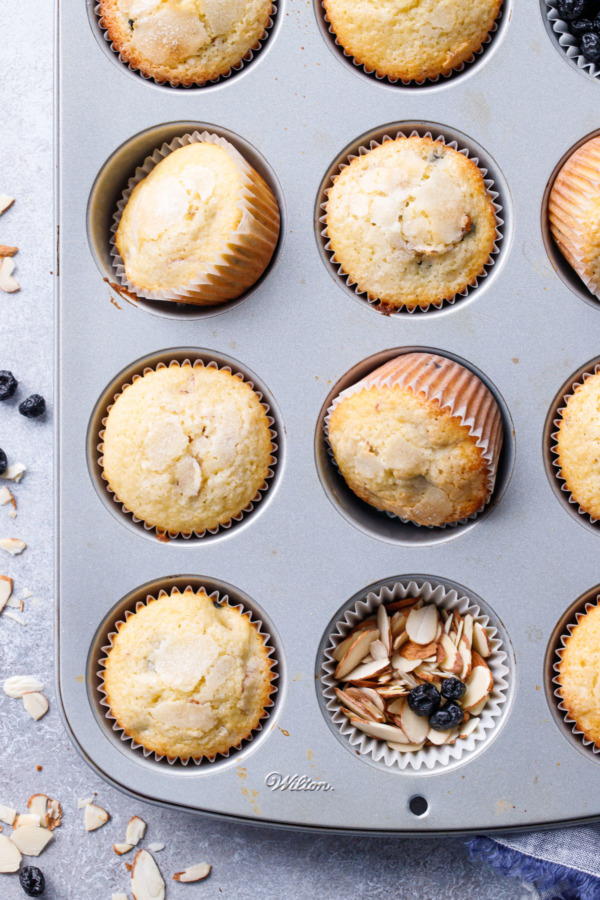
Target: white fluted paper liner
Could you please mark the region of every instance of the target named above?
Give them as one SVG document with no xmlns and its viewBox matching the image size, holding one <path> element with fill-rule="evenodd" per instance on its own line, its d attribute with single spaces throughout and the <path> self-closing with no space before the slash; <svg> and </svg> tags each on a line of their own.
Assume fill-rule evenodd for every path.
<svg viewBox="0 0 600 900">
<path fill-rule="evenodd" d="M 472 161 L 479 169 L 483 176 L 486 189 L 493 202 L 496 218 L 496 235 L 493 248 L 481 274 L 462 291 L 457 293 L 451 298 L 420 306 L 392 306 L 380 300 L 369 298 L 366 291 L 359 291 L 356 284 L 337 261 L 329 240 L 326 218 L 327 214 L 327 199 L 320 204 L 323 214 L 319 219 L 322 225 L 321 236 L 326 239 L 325 249 L 330 255 L 330 262 L 339 276 L 349 288 L 353 288 L 356 296 L 387 315 L 396 315 L 403 312 L 411 314 L 418 312 L 424 313 L 432 308 L 440 309 L 446 305 L 451 305 L 473 292 L 488 275 L 492 269 L 500 252 L 504 221 L 502 217 L 503 211 L 500 194 L 496 188 L 494 180 L 488 176 L 488 170 L 479 164 L 479 158 L 471 154 L 467 147 L 459 145 L 458 140 L 448 141 L 441 135 L 435 135 L 430 131 L 422 132 L 415 130 L 406 133 L 400 129 L 393 135 L 384 135 L 380 141 L 371 140 L 368 147 L 361 145 L 356 153 L 350 154 L 338 167 L 337 173 L 330 178 L 330 183 L 323 193 L 327 198 L 338 174 L 356 158 L 365 154 L 387 142 L 403 137 L 426 137 L 443 144 L 459 152 Z"/>
<path fill-rule="evenodd" d="M 566 643 L 572 632 L 579 622 L 579 620 L 587 614 L 590 609 L 597 606 L 600 600 L 600 595 L 598 595 L 595 602 L 587 602 L 583 611 L 579 611 L 575 613 L 575 620 L 567 625 L 567 633 L 561 635 L 560 642 L 561 646 L 557 647 L 556 652 L 556 660 L 553 667 L 556 674 L 552 680 L 557 687 L 554 691 L 554 695 L 557 700 L 557 705 L 563 716 L 564 721 L 570 728 L 573 734 L 580 739 L 583 745 L 597 755 L 600 754 L 600 746 L 596 745 L 593 740 L 588 739 L 578 727 L 576 722 L 570 715 L 568 710 L 565 706 L 560 691 L 560 664 Z"/>
<path fill-rule="evenodd" d="M 196 132 L 177 137 L 153 151 L 135 171 L 120 199 L 113 217 L 110 240 L 113 267 L 120 285 L 141 298 L 157 301 L 183 302 L 203 306 L 220 305 L 240 296 L 252 287 L 265 271 L 273 255 L 279 235 L 280 215 L 276 199 L 269 186 L 229 141 L 214 133 Z M 210 263 L 205 264 L 204 273 L 194 281 L 174 288 L 155 290 L 143 290 L 127 278 L 124 262 L 116 246 L 116 233 L 124 211 L 134 189 L 160 162 L 174 151 L 190 144 L 203 142 L 212 143 L 226 150 L 237 165 L 242 179 L 242 188 L 238 205 L 242 212 L 242 218 L 237 228 L 230 232 Z"/>
<path fill-rule="evenodd" d="M 596 364 L 589 372 L 584 372 L 578 381 L 574 381 L 568 394 L 563 395 L 563 405 L 558 408 L 558 417 L 552 421 L 557 430 L 551 433 L 552 444 L 550 449 L 554 457 L 552 464 L 555 469 L 555 475 L 561 486 L 561 491 L 567 495 L 566 498 L 569 504 L 575 507 L 580 515 L 587 518 L 593 525 L 600 520 L 592 516 L 580 507 L 579 503 L 573 497 L 563 476 L 559 462 L 557 441 L 563 414 L 567 406 L 568 402 L 578 388 L 590 377 L 600 372 L 600 364 Z"/>
<path fill-rule="evenodd" d="M 420 80 L 412 79 L 407 80 L 379 74 L 376 70 L 358 62 L 351 53 L 348 53 L 338 39 L 334 29 L 328 17 L 324 4 L 321 0 L 322 13 L 329 32 L 333 36 L 335 43 L 341 50 L 344 56 L 357 68 L 369 76 L 373 76 L 379 81 L 393 85 L 400 84 L 404 86 L 419 86 L 444 82 L 471 67 L 481 56 L 492 40 L 498 29 L 503 13 L 502 7 L 490 31 L 482 43 L 481 47 L 475 51 L 465 60 L 448 73 Z"/>
<path fill-rule="evenodd" d="M 131 382 L 135 382 L 151 371 L 169 367 L 187 365 L 219 369 L 232 373 L 251 388 L 259 398 L 267 416 L 270 428 L 271 444 L 271 457 L 270 466 L 264 483 L 248 506 L 227 522 L 216 527 L 202 531 L 184 532 L 172 532 L 149 524 L 135 516 L 119 499 L 115 493 L 110 487 L 103 471 L 101 478 L 105 483 L 107 492 L 111 495 L 114 502 L 120 505 L 123 512 L 130 516 L 136 524 L 140 524 L 148 531 L 154 531 L 159 539 L 168 540 L 177 539 L 204 538 L 206 534 L 214 535 L 224 529 L 229 529 L 234 522 L 239 522 L 247 515 L 252 512 L 267 491 L 274 476 L 274 467 L 277 462 L 278 444 L 274 418 L 270 415 L 270 407 L 263 399 L 262 393 L 255 389 L 253 382 L 245 378 L 242 373 L 232 370 L 230 366 L 220 366 L 215 360 L 205 363 L 201 360 L 184 360 L 180 362 L 172 359 L 169 363 L 158 363 L 156 367 L 145 367 L 141 375 L 137 374 L 132 377 Z M 109 413 L 115 401 L 131 383 L 126 383 L 113 396 L 113 402 L 107 406 L 101 421 L 103 428 L 98 432 L 99 442 L 96 448 L 98 452 L 97 463 L 102 469 L 104 464 L 103 453 L 104 428 Z"/>
<path fill-rule="evenodd" d="M 220 759 L 228 758 L 231 753 L 238 750 L 251 742 L 256 734 L 262 730 L 264 721 L 270 714 L 270 710 L 274 705 L 274 696 L 279 689 L 274 682 L 278 679 L 277 664 L 274 647 L 271 643 L 271 635 L 264 629 L 263 622 L 241 603 L 235 604 L 230 603 L 227 593 L 221 596 L 218 591 L 209 592 L 201 585 L 197 587 L 187 586 L 182 592 L 176 586 L 169 592 L 162 590 L 155 597 L 149 593 L 144 601 L 136 602 L 135 611 L 162 597 L 180 594 L 190 590 L 196 593 L 203 590 L 213 602 L 236 609 L 255 626 L 268 650 L 268 656 L 271 668 L 271 692 L 259 722 L 250 735 L 224 753 L 218 753 L 213 756 L 193 757 L 171 757 L 149 750 L 126 734 L 111 711 L 104 687 L 104 672 L 107 658 L 119 629 L 135 613 L 127 610 L 123 619 L 115 620 L 114 629 L 108 635 L 108 643 L 101 648 L 102 655 L 98 661 L 99 668 L 96 674 L 100 681 L 98 690 L 102 697 L 100 705 L 106 708 L 105 718 L 112 723 L 112 730 L 118 733 L 121 740 L 125 743 L 129 743 L 134 750 L 141 750 L 146 758 L 152 757 L 157 763 L 164 759 L 171 765 L 177 762 L 187 766 L 190 761 L 197 765 L 204 763 L 212 763 Z"/>
<path fill-rule="evenodd" d="M 585 72 L 596 78 L 600 76 L 600 66 L 586 59 L 581 52 L 577 37 L 570 33 L 569 23 L 561 19 L 558 10 L 558 4 L 557 0 L 545 0 L 547 8 L 547 17 L 550 24 L 557 37 L 557 42 L 567 58 L 575 63 L 578 69 Z"/>
<path fill-rule="evenodd" d="M 424 394 L 427 399 L 437 401 L 442 409 L 446 409 L 465 426 L 476 440 L 476 446 L 480 448 L 488 468 L 486 501 L 481 508 L 466 518 L 440 525 L 423 525 L 388 511 L 381 511 L 390 518 L 398 519 L 404 523 L 431 529 L 456 527 L 476 518 L 490 502 L 494 490 L 498 463 L 503 441 L 503 430 L 500 410 L 491 392 L 475 374 L 449 358 L 430 353 L 417 351 L 395 357 L 353 385 L 341 392 L 333 401 L 327 412 L 324 425 L 328 453 L 334 465 L 339 469 L 329 439 L 329 426 L 331 415 L 338 404 L 347 397 L 371 387 L 390 387 L 396 384 L 411 389 L 416 394 Z M 422 357 L 431 358 L 440 362 L 441 366 L 431 378 L 431 372 L 424 372 Z M 392 370 L 399 363 L 406 370 L 399 375 Z M 452 382 L 452 376 L 459 376 L 458 384 Z M 408 369 L 404 363 L 408 361 Z"/>
<path fill-rule="evenodd" d="M 263 34 L 253 46 L 246 53 L 238 63 L 232 66 L 228 72 L 206 81 L 189 84 L 172 83 L 166 80 L 162 81 L 154 77 L 145 74 L 127 61 L 114 46 L 103 21 L 99 3 L 94 5 L 94 12 L 103 37 L 123 65 L 127 66 L 131 71 L 148 81 L 176 88 L 182 88 L 201 87 L 207 85 L 214 85 L 227 80 L 234 74 L 240 71 L 253 60 L 268 38 L 272 29 L 277 12 L 277 3 L 273 1 L 271 13 Z"/>
<path fill-rule="evenodd" d="M 458 760 L 473 753 L 481 743 L 487 740 L 498 725 L 507 700 L 509 671 L 506 653 L 494 627 L 489 625 L 489 619 L 469 598 L 439 584 L 435 586 L 428 582 L 400 581 L 391 587 L 384 587 L 378 591 L 369 593 L 348 610 L 338 622 L 326 648 L 321 678 L 327 708 L 336 726 L 352 747 L 389 767 L 435 770 L 442 768 L 452 760 Z M 392 750 L 384 741 L 368 736 L 351 725 L 334 693 L 339 683 L 334 675 L 337 664 L 331 653 L 358 623 L 372 615 L 380 605 L 408 597 L 422 597 L 424 601 L 448 610 L 456 610 L 463 616 L 470 613 L 486 629 L 491 645 L 491 655 L 486 661 L 493 675 L 494 685 L 487 704 L 480 716 L 480 726 L 465 739 L 457 738 L 454 744 L 427 747 L 415 752 L 403 752 Z"/>
</svg>

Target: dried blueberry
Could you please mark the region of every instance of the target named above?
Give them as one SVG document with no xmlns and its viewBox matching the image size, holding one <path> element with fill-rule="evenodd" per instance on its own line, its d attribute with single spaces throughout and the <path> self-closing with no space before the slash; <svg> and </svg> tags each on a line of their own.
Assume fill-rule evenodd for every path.
<svg viewBox="0 0 600 900">
<path fill-rule="evenodd" d="M 419 685 L 411 690 L 408 696 L 408 703 L 411 710 L 417 715 L 423 717 L 427 717 L 433 714 L 439 707 L 441 699 L 437 688 L 431 684 L 427 683 Z"/>
<path fill-rule="evenodd" d="M 444 706 L 436 711 L 429 719 L 429 723 L 431 728 L 437 731 L 444 731 L 452 728 L 458 725 L 462 722 L 464 713 L 461 707 L 453 701 L 448 701 Z"/>
<path fill-rule="evenodd" d="M 0 475 L 6 471 L 8 464 L 6 453 L 0 448 Z"/>
<path fill-rule="evenodd" d="M 581 17 L 585 10 L 586 0 L 558 0 L 557 8 L 560 18 L 566 21 L 573 21 Z"/>
<path fill-rule="evenodd" d="M 35 418 L 44 414 L 46 407 L 44 398 L 38 394 L 32 394 L 18 406 L 21 415 L 31 418 Z"/>
<path fill-rule="evenodd" d="M 573 35 L 578 36 L 596 31 L 594 19 L 582 18 L 571 22 L 570 30 Z"/>
<path fill-rule="evenodd" d="M 0 371 L 0 400 L 5 400 L 11 397 L 15 393 L 18 383 L 11 371 Z"/>
<path fill-rule="evenodd" d="M 586 59 L 592 62 L 598 62 L 600 59 L 600 35 L 591 33 L 583 35 L 581 39 L 581 49 L 582 53 Z"/>
<path fill-rule="evenodd" d="M 20 883 L 26 895 L 30 897 L 40 897 L 44 893 L 45 887 L 45 879 L 43 874 L 39 868 L 32 866 L 27 866 L 22 868 L 19 874 Z"/>
<path fill-rule="evenodd" d="M 449 678 L 443 680 L 441 686 L 441 693 L 444 698 L 452 700 L 458 700 L 463 696 L 466 690 L 466 685 L 457 678 Z"/>
</svg>

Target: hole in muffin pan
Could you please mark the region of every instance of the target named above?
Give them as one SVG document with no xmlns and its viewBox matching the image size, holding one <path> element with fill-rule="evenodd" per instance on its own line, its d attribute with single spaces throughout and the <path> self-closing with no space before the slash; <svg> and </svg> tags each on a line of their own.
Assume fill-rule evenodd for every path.
<svg viewBox="0 0 600 900">
<path fill-rule="evenodd" d="M 423 574 L 410 574 L 389 577 L 378 581 L 358 591 L 340 608 L 326 626 L 318 648 L 315 667 L 315 682 L 318 702 L 325 721 L 336 738 L 354 758 L 395 776 L 425 776 L 445 773 L 467 763 L 489 747 L 505 725 L 513 705 L 516 688 L 515 658 L 511 642 L 503 623 L 491 607 L 474 592 L 460 584 L 449 579 Z M 498 655 L 493 667 L 496 671 L 496 685 L 491 703 L 496 708 L 492 716 L 493 723 L 486 728 L 484 735 L 472 742 L 469 750 L 463 742 L 443 748 L 432 748 L 436 754 L 445 749 L 446 761 L 432 755 L 428 761 L 412 762 L 413 754 L 402 754 L 408 758 L 403 766 L 390 755 L 386 763 L 387 746 L 383 741 L 371 739 L 351 728 L 347 719 L 340 711 L 340 705 L 331 687 L 336 683 L 332 675 L 335 665 L 329 651 L 346 637 L 354 625 L 373 614 L 380 602 L 377 595 L 384 594 L 382 602 L 387 602 L 386 590 L 391 591 L 398 585 L 402 585 L 408 596 L 416 596 L 422 591 L 443 589 L 446 595 L 441 606 L 478 609 L 478 616 L 492 632 L 493 653 Z"/>
<path fill-rule="evenodd" d="M 573 393 L 573 384 L 582 383 L 584 374 L 594 374 L 595 368 L 600 365 L 600 355 L 583 365 L 565 381 L 555 396 L 550 407 L 544 424 L 543 441 L 543 455 L 545 471 L 551 488 L 561 505 L 575 521 L 596 535 L 600 535 L 600 520 L 593 521 L 589 514 L 581 511 L 579 505 L 573 501 L 563 479 L 558 476 L 559 470 L 557 464 L 558 456 L 552 449 L 557 443 L 553 436 L 557 431 L 557 422 L 561 417 L 559 410 L 565 406 L 565 396 Z"/>
<path fill-rule="evenodd" d="M 88 699 L 99 726 L 110 743 L 122 753 L 142 765 L 154 768 L 158 765 L 173 774 L 193 775 L 215 773 L 235 764 L 261 746 L 271 732 L 283 705 L 287 681 L 285 660 L 280 637 L 272 620 L 256 602 L 240 589 L 218 579 L 196 575 L 178 575 L 160 578 L 147 582 L 129 592 L 115 604 L 99 625 L 89 650 L 86 669 Z M 230 606 L 242 606 L 255 623 L 262 623 L 261 631 L 269 635 L 268 646 L 273 649 L 271 653 L 274 690 L 271 695 L 273 705 L 268 708 L 268 715 L 260 721 L 261 727 L 255 730 L 252 737 L 242 742 L 240 748 L 231 750 L 228 756 L 219 756 L 214 761 L 204 760 L 198 763 L 191 761 L 186 765 L 180 759 L 170 762 L 165 758 L 159 760 L 151 753 L 147 756 L 141 748 L 133 747 L 130 739 L 121 739 L 121 730 L 113 730 L 114 720 L 106 718 L 107 707 L 102 704 L 101 679 L 97 673 L 101 668 L 97 662 L 105 656 L 102 648 L 109 644 L 108 635 L 115 630 L 113 624 L 123 619 L 126 611 L 135 612 L 138 603 L 145 602 L 148 595 L 155 596 L 162 590 L 168 594 L 176 587 L 182 592 L 188 585 L 194 590 L 204 588 L 209 596 L 217 591 L 221 604 L 226 596 Z"/>
<path fill-rule="evenodd" d="M 555 242 L 550 229 L 548 210 L 550 195 L 555 181 L 561 169 L 574 152 L 590 140 L 600 136 L 600 129 L 596 129 L 571 146 L 561 158 L 555 167 L 547 183 L 543 196 L 541 212 L 541 225 L 542 237 L 545 249 L 553 269 L 564 284 L 578 297 L 594 308 L 600 309 L 600 301 L 587 287 L 579 276 L 564 257 Z"/>
<path fill-rule="evenodd" d="M 545 27 L 552 43 L 562 59 L 568 63 L 570 67 L 588 79 L 597 82 L 600 78 L 600 64 L 594 64 L 584 58 L 579 49 L 578 37 L 571 35 L 567 27 L 569 23 L 557 24 L 562 21 L 557 10 L 557 0 L 540 0 L 540 8 Z"/>
<path fill-rule="evenodd" d="M 579 596 L 566 610 L 557 623 L 553 630 L 548 643 L 544 663 L 544 683 L 546 699 L 556 725 L 573 747 L 595 762 L 600 764 L 600 753 L 594 751 L 592 742 L 584 741 L 583 735 L 573 733 L 574 722 L 569 723 L 565 719 L 567 712 L 558 708 L 562 700 L 554 694 L 559 685 L 553 680 L 557 675 L 557 671 L 554 667 L 560 658 L 557 653 L 563 646 L 561 638 L 569 635 L 568 626 L 577 624 L 577 613 L 585 613 L 587 604 L 596 605 L 600 592 L 600 583 Z"/>
<path fill-rule="evenodd" d="M 262 287 L 277 263 L 286 230 L 285 204 L 281 186 L 273 170 L 256 148 L 238 135 L 220 126 L 191 120 L 168 123 L 151 127 L 131 137 L 118 147 L 102 166 L 92 186 L 89 196 L 86 217 L 88 241 L 91 253 L 103 279 L 119 293 L 122 289 L 115 270 L 111 253 L 111 228 L 117 205 L 137 167 L 142 165 L 145 159 L 164 143 L 170 143 L 174 138 L 196 131 L 207 131 L 218 135 L 229 141 L 264 179 L 274 194 L 280 209 L 280 228 L 278 241 L 269 264 L 258 281 L 238 298 L 213 306 L 200 306 L 193 304 L 160 301 L 122 295 L 131 305 L 158 316 L 179 319 L 197 319 L 214 316 L 230 310 L 246 300 Z"/>
<path fill-rule="evenodd" d="M 461 83 L 478 71 L 496 53 L 506 33 L 512 16 L 512 0 L 504 0 L 501 10 L 496 20 L 494 29 L 482 49 L 469 61 L 463 63 L 461 67 L 446 76 L 439 76 L 436 81 L 426 80 L 422 83 L 412 82 L 393 81 L 387 77 L 380 77 L 374 72 L 367 72 L 363 66 L 355 62 L 352 56 L 345 51 L 332 31 L 321 0 L 313 0 L 313 7 L 316 20 L 320 33 L 331 52 L 347 70 L 371 83 L 396 91 L 435 91 Z"/>
<path fill-rule="evenodd" d="M 515 461 L 516 447 L 513 422 L 507 404 L 496 387 L 487 376 L 469 362 L 449 351 L 420 346 L 405 346 L 382 351 L 359 362 L 344 374 L 336 383 L 327 396 L 318 416 L 315 434 L 315 460 L 318 476 L 326 495 L 334 507 L 351 525 L 371 537 L 390 543 L 406 546 L 423 546 L 448 541 L 469 531 L 489 516 L 502 499 L 511 477 Z M 393 358 L 412 352 L 434 353 L 451 359 L 468 369 L 478 376 L 494 396 L 501 413 L 504 437 L 498 465 L 494 490 L 488 503 L 479 514 L 458 524 L 441 527 L 420 526 L 389 515 L 362 500 L 349 488 L 334 461 L 325 432 L 325 422 L 329 407 L 339 394 Z"/>
<path fill-rule="evenodd" d="M 253 50 L 248 51 L 241 63 L 232 68 L 229 73 L 206 83 L 187 87 L 165 83 L 161 83 L 137 70 L 130 68 L 129 64 L 120 57 L 118 51 L 114 50 L 106 32 L 100 25 L 99 5 L 97 0 L 86 0 L 88 18 L 90 27 L 100 49 L 108 60 L 121 71 L 138 83 L 147 84 L 154 88 L 168 91 L 189 92 L 204 91 L 223 87 L 237 80 L 260 60 L 263 58 L 275 39 L 284 18 L 283 0 L 274 0 L 273 4 L 274 8 L 271 14 L 271 25 L 267 27 L 265 37 L 260 40 L 260 46 Z"/>
<path fill-rule="evenodd" d="M 192 347 L 166 349 L 140 358 L 119 372 L 104 389 L 93 410 L 88 427 L 86 439 L 88 470 L 96 491 L 105 508 L 120 522 L 132 532 L 150 539 L 157 543 L 169 545 L 175 543 L 179 546 L 194 546 L 227 538 L 247 527 L 267 508 L 278 488 L 285 461 L 285 433 L 281 414 L 275 398 L 259 377 L 250 369 L 231 357 L 207 349 Z M 262 396 L 262 403 L 268 407 L 268 416 L 274 420 L 270 430 L 275 431 L 273 456 L 276 461 L 269 466 L 273 474 L 267 481 L 268 486 L 252 503 L 252 510 L 244 512 L 227 526 L 221 526 L 213 532 L 206 531 L 203 536 L 179 534 L 175 537 L 159 537 L 155 531 L 125 511 L 102 477 L 102 466 L 98 463 L 102 453 L 97 449 L 102 440 L 99 435 L 103 428 L 102 421 L 107 416 L 107 408 L 114 402 L 114 397 L 136 375 L 142 375 L 145 368 L 154 368 L 160 363 L 167 365 L 174 360 L 179 362 L 200 360 L 206 364 L 214 362 L 221 368 L 229 367 L 232 372 L 241 374 L 244 380 L 252 385 L 257 393 Z"/>
<path fill-rule="evenodd" d="M 417 817 L 422 817 L 429 811 L 429 805 L 427 801 L 423 796 L 417 795 L 411 797 L 408 804 L 410 812 Z"/>
<path fill-rule="evenodd" d="M 333 280 L 352 299 L 382 315 L 393 317 L 400 316 L 443 315 L 463 307 L 481 294 L 497 280 L 508 254 L 513 231 L 512 201 L 507 181 L 497 163 L 485 149 L 464 133 L 435 122 L 411 121 L 393 122 L 364 133 L 346 146 L 330 165 L 319 186 L 314 209 L 314 232 L 320 257 Z M 349 285 L 347 275 L 339 271 L 339 264 L 332 262 L 333 252 L 326 249 L 328 238 L 324 233 L 325 229 L 323 204 L 327 203 L 327 191 L 333 186 L 333 178 L 338 174 L 340 164 L 346 162 L 350 156 L 358 156 L 360 146 L 369 148 L 371 142 L 381 143 L 386 136 L 393 138 L 400 132 L 408 136 L 415 131 L 420 137 L 429 134 L 434 138 L 441 137 L 448 144 L 455 142 L 459 151 L 466 151 L 469 158 L 478 160 L 479 169 L 486 171 L 485 180 L 494 182 L 490 189 L 497 208 L 499 234 L 495 242 L 496 248 L 477 283 L 468 287 L 452 301 L 443 301 L 439 308 L 432 305 L 425 309 L 417 307 L 409 310 L 405 307 L 397 309 L 369 300 L 366 292 L 357 292 L 354 285 Z"/>
</svg>

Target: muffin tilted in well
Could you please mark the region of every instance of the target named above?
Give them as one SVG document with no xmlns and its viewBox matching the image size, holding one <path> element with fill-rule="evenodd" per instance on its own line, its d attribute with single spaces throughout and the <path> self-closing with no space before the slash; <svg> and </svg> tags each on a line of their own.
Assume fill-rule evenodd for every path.
<svg viewBox="0 0 600 900">
<path fill-rule="evenodd" d="M 269 476 L 273 448 L 269 420 L 258 396 L 248 384 L 227 370 L 187 363 L 147 370 L 118 395 L 106 418 L 101 448 L 103 472 L 109 487 L 128 511 L 151 527 L 170 533 L 201 533 L 229 523 L 257 499 Z"/>
<path fill-rule="evenodd" d="M 584 380 L 568 398 L 559 420 L 555 452 L 557 453 L 560 476 L 564 480 L 571 495 L 583 511 L 595 519 L 600 519 L 600 371 Z"/>
<path fill-rule="evenodd" d="M 195 134 L 190 142 L 171 150 L 166 144 L 158 153 L 164 157 L 136 184 L 126 202 L 116 232 L 117 272 L 122 261 L 122 278 L 126 286 L 142 297 L 207 305 L 219 304 L 240 296 L 260 278 L 273 255 L 279 234 L 279 211 L 276 199 L 267 184 L 230 143 L 209 133 Z"/>
<path fill-rule="evenodd" d="M 576 625 L 571 628 L 570 636 L 566 638 L 564 648 L 560 653 L 561 658 L 558 667 L 559 672 L 557 678 L 563 706 L 585 737 L 600 747 L 600 697 L 597 683 L 600 670 L 600 607 L 594 606 L 588 609 L 585 614 L 579 617 Z"/>
<path fill-rule="evenodd" d="M 201 84 L 227 74 L 254 48 L 265 35 L 273 8 L 270 0 L 99 0 L 100 23 L 106 30 L 113 47 L 130 67 L 159 82 L 187 86 Z"/>
<path fill-rule="evenodd" d="M 600 137 L 595 137 L 578 148 L 564 164 L 555 180 L 550 193 L 548 209 L 551 232 L 560 251 L 593 295 L 600 298 Z"/>
<path fill-rule="evenodd" d="M 439 526 L 457 522 L 480 511 L 491 497 L 502 440 L 502 424 L 500 410 L 492 394 L 476 375 L 448 358 L 428 353 L 408 353 L 390 361 L 350 388 L 342 392 L 332 406 L 328 426 L 329 441 L 339 470 L 352 491 L 370 505 L 420 525 Z"/>
<path fill-rule="evenodd" d="M 251 735 L 265 713 L 272 690 L 271 663 L 263 637 L 247 615 L 226 604 L 217 604 L 202 590 L 177 592 L 152 598 L 120 624 L 105 659 L 102 688 L 111 714 L 125 734 L 149 751 L 172 758 L 197 759 L 226 753 Z"/>
<path fill-rule="evenodd" d="M 374 71 L 380 76 L 396 80 L 421 82 L 451 73 L 479 51 L 491 32 L 502 5 L 502 0 L 453 0 L 447 3 L 436 0 L 379 0 L 369 3 L 359 0 L 323 0 L 328 19 L 337 39 L 348 55 L 370 72 Z"/>
<path fill-rule="evenodd" d="M 497 221 L 493 201 L 487 190 L 482 173 L 472 160 L 442 142 L 419 136 L 404 137 L 400 136 L 354 158 L 335 178 L 326 203 L 326 234 L 336 262 L 358 291 L 366 292 L 370 300 L 394 308 L 426 307 L 453 299 L 482 275 L 494 249 Z"/>
</svg>

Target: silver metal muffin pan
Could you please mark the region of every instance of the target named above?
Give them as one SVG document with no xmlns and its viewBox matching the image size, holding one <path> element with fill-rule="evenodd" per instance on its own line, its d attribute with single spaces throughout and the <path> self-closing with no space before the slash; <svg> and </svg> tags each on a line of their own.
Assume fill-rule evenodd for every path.
<svg viewBox="0 0 600 900">
<path fill-rule="evenodd" d="M 493 41 L 463 73 L 419 88 L 392 85 L 360 72 L 322 39 L 322 7 L 288 0 L 256 61 L 217 85 L 187 90 L 164 88 L 131 72 L 90 27 L 91 4 L 70 0 L 57 6 L 57 314 L 56 522 L 57 680 L 65 724 L 82 756 L 106 779 L 134 796 L 189 811 L 287 827 L 398 833 L 447 833 L 527 828 L 600 818 L 597 757 L 555 724 L 556 700 L 547 690 L 547 651 L 560 631 L 566 609 L 598 582 L 598 528 L 579 528 L 550 477 L 545 425 L 564 383 L 599 354 L 600 304 L 579 302 L 581 288 L 556 253 L 539 221 L 556 164 L 579 141 L 598 127 L 598 83 L 565 66 L 549 39 L 544 16 L 536 4 L 507 5 Z M 416 571 L 426 580 L 459 585 L 481 601 L 508 636 L 514 654 L 508 714 L 478 753 L 432 774 L 380 768 L 341 744 L 323 705 L 319 654 L 336 614 L 374 583 L 403 580 Z M 417 315 L 384 316 L 348 290 L 324 253 L 318 211 L 324 185 L 340 155 L 369 134 L 432 126 L 479 153 L 500 189 L 505 220 L 503 246 L 489 277 L 452 307 Z M 107 389 L 148 357 L 228 360 L 263 391 L 276 419 L 280 443 L 277 474 L 257 509 L 231 528 L 206 539 L 157 541 L 121 511 L 107 492 L 93 457 L 93 437 Z M 275 638 L 280 677 L 276 705 L 256 738 L 218 763 L 188 767 L 158 763 L 119 739 L 99 704 L 94 671 L 99 643 L 116 616 L 139 595 L 175 582 L 223 587 L 263 617 Z M 382 515 L 351 496 L 328 455 L 321 425 L 334 393 L 396 353 L 427 348 L 463 362 L 482 377 L 500 402 L 506 434 L 494 497 L 481 516 L 455 528 L 421 529 Z M 268 273 L 243 301 L 208 310 L 130 300 L 114 290 L 108 239 L 114 206 L 136 165 L 160 142 L 197 127 L 217 131 L 232 141 L 271 184 L 282 209 L 282 236 Z"/>
</svg>

